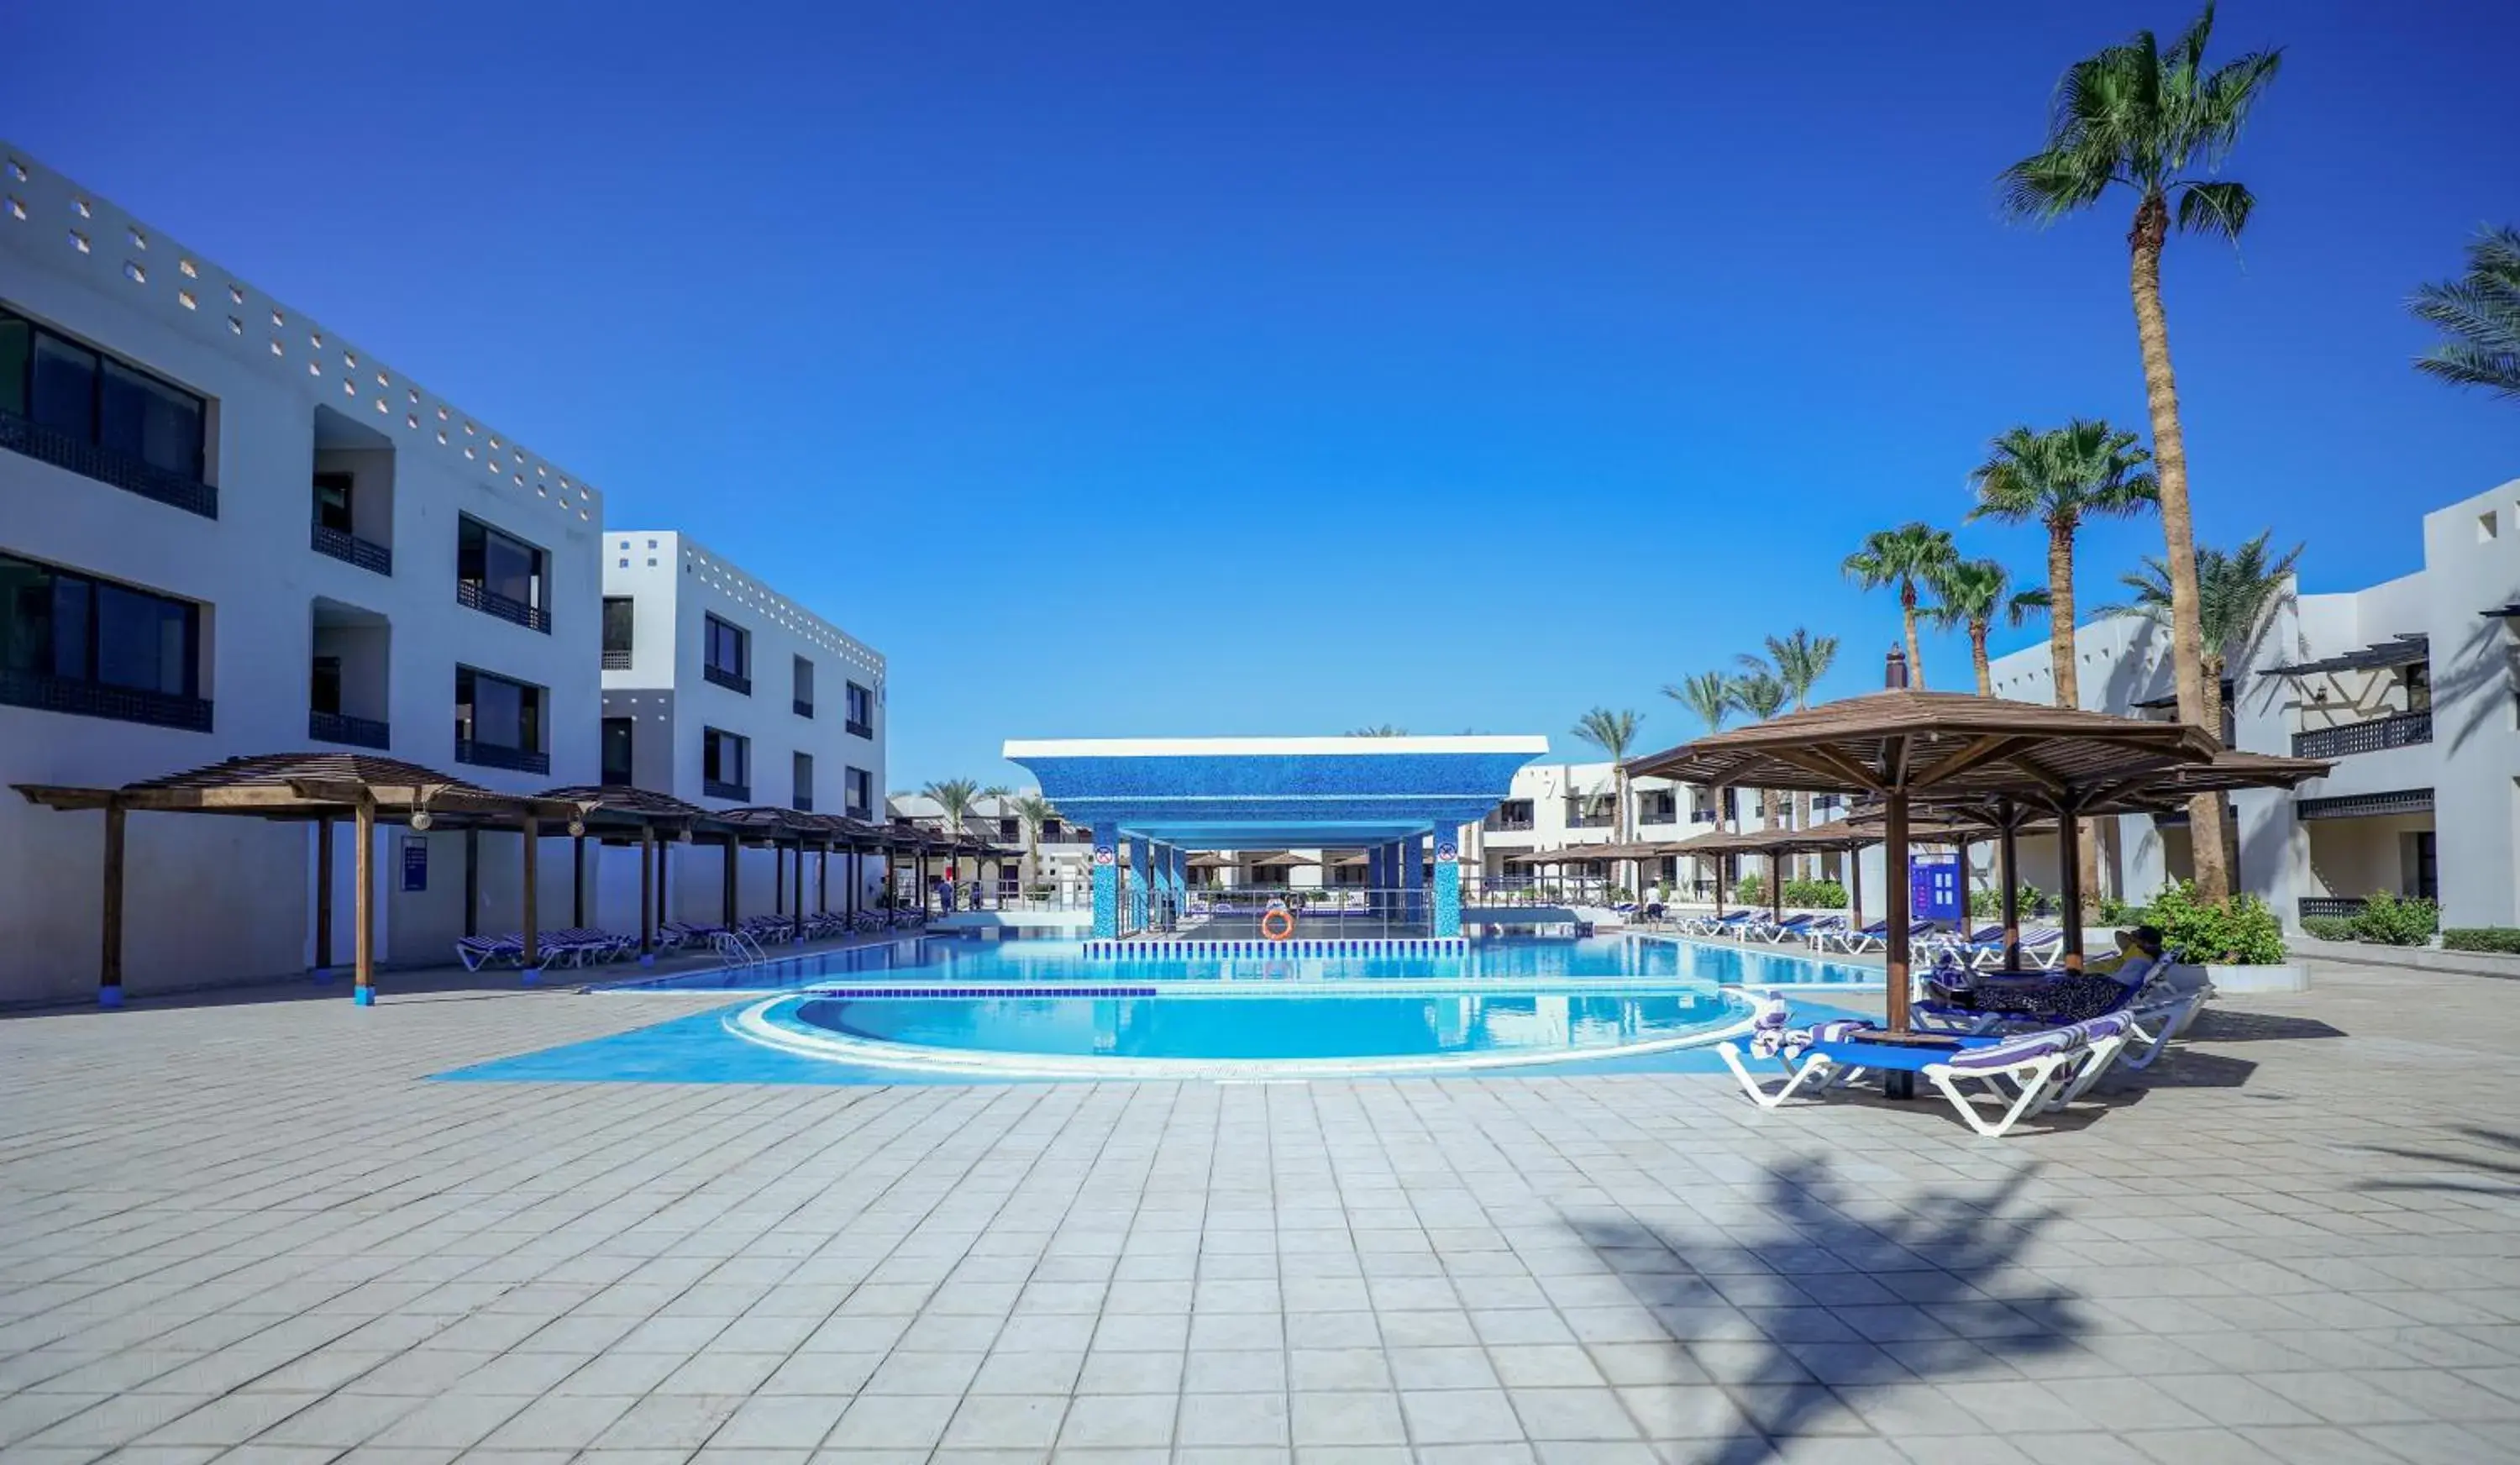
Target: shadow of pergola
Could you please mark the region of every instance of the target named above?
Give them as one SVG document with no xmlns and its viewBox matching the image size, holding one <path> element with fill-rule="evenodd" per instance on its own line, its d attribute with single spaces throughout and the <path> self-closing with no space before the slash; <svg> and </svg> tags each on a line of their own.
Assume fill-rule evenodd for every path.
<svg viewBox="0 0 2520 1465">
<path fill-rule="evenodd" d="M 1787 1158 L 1770 1165 L 1753 1203 L 1765 1219 L 1752 1228 L 1711 1225 L 1686 1236 L 1635 1222 L 1580 1222 L 1573 1228 L 1621 1277 L 1631 1294 L 1660 1320 L 1681 1377 L 1704 1372 L 1722 1384 L 1741 1416 L 1737 1427 L 1720 1438 L 1696 1443 L 1688 1458 L 1710 1465 L 1754 1465 L 1804 1440 L 1843 1432 L 1830 1417 L 1875 1394 L 1982 1371 L 1992 1354 L 2015 1357 L 2069 1349 L 2086 1329 L 2073 1294 L 2028 1272 L 2021 1264 L 2029 1244 L 2060 1218 L 2052 1207 L 2024 1208 L 2022 1196 L 2038 1170 L 2024 1166 L 1986 1191 L 1923 1190 L 1876 1213 L 1856 1187 L 1839 1185 L 1826 1159 Z"/>
</svg>

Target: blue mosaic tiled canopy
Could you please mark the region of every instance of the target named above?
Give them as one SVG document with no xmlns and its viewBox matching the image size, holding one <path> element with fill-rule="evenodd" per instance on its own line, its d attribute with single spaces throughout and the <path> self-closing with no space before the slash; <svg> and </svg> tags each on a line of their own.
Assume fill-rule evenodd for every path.
<svg viewBox="0 0 2520 1465">
<path fill-rule="evenodd" d="M 1124 835 L 1201 850 L 1364 847 L 1482 821 L 1508 792 L 1514 772 L 1549 750 L 1545 736 L 1459 736 L 1455 737 L 1361 737 L 1009 740 L 1004 756 L 1031 772 L 1063 817 L 1077 825 L 1116 824 Z"/>
</svg>

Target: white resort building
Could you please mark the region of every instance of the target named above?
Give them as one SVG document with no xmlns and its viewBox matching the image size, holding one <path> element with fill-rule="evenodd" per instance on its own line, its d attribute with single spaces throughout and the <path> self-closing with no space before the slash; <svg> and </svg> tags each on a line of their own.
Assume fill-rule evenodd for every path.
<svg viewBox="0 0 2520 1465">
<path fill-rule="evenodd" d="M 675 531 L 607 530 L 603 538 L 602 782 L 663 792 L 711 811 L 766 805 L 879 822 L 884 773 L 884 659 L 867 645 L 693 539 Z M 668 918 L 713 921 L 721 911 L 721 855 L 680 844 L 669 848 Z M 748 847 L 742 852 L 740 910 L 760 913 L 779 906 L 778 851 Z M 841 880 L 858 879 L 862 904 L 881 887 L 875 858 L 834 855 L 829 901 L 842 905 Z M 605 883 L 637 899 L 635 851 L 606 861 Z"/>
<path fill-rule="evenodd" d="M 5 790 L 14 784 L 108 789 L 246 756 L 317 750 L 383 755 L 512 795 L 621 776 L 710 808 L 756 802 L 873 814 L 882 778 L 882 658 L 680 535 L 606 536 L 603 498 L 577 474 L 401 374 L 391 363 L 13 147 L 0 142 L 0 1006 L 97 994 L 106 820 L 95 812 L 55 812 Z M 353 839 L 334 837 L 332 870 L 319 871 L 312 824 L 132 813 L 123 842 L 121 980 L 132 994 L 300 973 L 316 966 L 317 882 L 331 879 L 336 912 L 351 910 Z M 522 839 L 394 826 L 375 834 L 377 960 L 382 965 L 444 965 L 459 935 L 518 928 Z M 586 919 L 624 932 L 638 928 L 636 850 L 602 861 Z M 570 916 L 570 844 L 544 840 L 538 864 L 546 927 Z M 717 911 L 713 878 L 694 893 L 699 914 Z M 333 961 L 347 961 L 347 919 L 338 919 Z"/>
</svg>

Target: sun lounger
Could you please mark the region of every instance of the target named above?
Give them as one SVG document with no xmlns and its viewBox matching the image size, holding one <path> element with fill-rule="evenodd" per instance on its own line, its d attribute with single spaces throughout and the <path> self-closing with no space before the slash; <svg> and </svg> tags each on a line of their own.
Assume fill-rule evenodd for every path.
<svg viewBox="0 0 2520 1465">
<path fill-rule="evenodd" d="M 1744 938 L 1778 944 L 1802 937 L 1807 927 L 1818 917 L 1808 914 L 1795 914 L 1777 920 L 1760 919 L 1743 932 Z"/>
<path fill-rule="evenodd" d="M 521 938 L 514 935 L 459 937 L 454 944 L 456 954 L 467 971 L 477 972 L 493 964 L 515 966 L 522 964 L 523 953 Z"/>
<path fill-rule="evenodd" d="M 1987 1137 L 2002 1137 L 2027 1116 L 2063 1106 L 2082 1094 L 2105 1071 L 2127 1042 L 2129 1023 L 2123 1016 L 2106 1016 L 2072 1025 L 2004 1036 L 1890 1035 L 1854 1021 L 1836 1021 L 1798 1031 L 1783 1026 L 1783 1002 L 1773 992 L 1765 1001 L 1747 1050 L 1752 1056 L 1773 1057 L 1786 1073 L 1785 1083 L 1772 1090 L 1750 1072 L 1741 1043 L 1727 1041 L 1717 1050 L 1753 1100 L 1763 1109 L 1774 1109 L 1800 1092 L 1816 1096 L 1861 1080 L 1867 1073 L 1917 1073 L 1942 1093 L 1973 1131 Z M 1982 1095 L 1995 1097 L 2003 1107 L 1992 1120 L 1977 1101 Z"/>
<path fill-rule="evenodd" d="M 1845 918 L 1837 915 L 1821 915 L 1810 920 L 1797 935 L 1816 951 L 1848 934 Z"/>
</svg>

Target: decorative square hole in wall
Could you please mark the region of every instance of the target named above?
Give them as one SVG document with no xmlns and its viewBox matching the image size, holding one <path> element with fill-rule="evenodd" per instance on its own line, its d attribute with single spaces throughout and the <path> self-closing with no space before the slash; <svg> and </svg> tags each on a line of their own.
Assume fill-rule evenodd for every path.
<svg viewBox="0 0 2520 1465">
<path fill-rule="evenodd" d="M 2478 516 L 2476 526 L 2476 538 L 2478 543 L 2486 543 L 2494 541 L 2498 537 L 2498 516 L 2497 512 L 2489 510 Z"/>
</svg>

